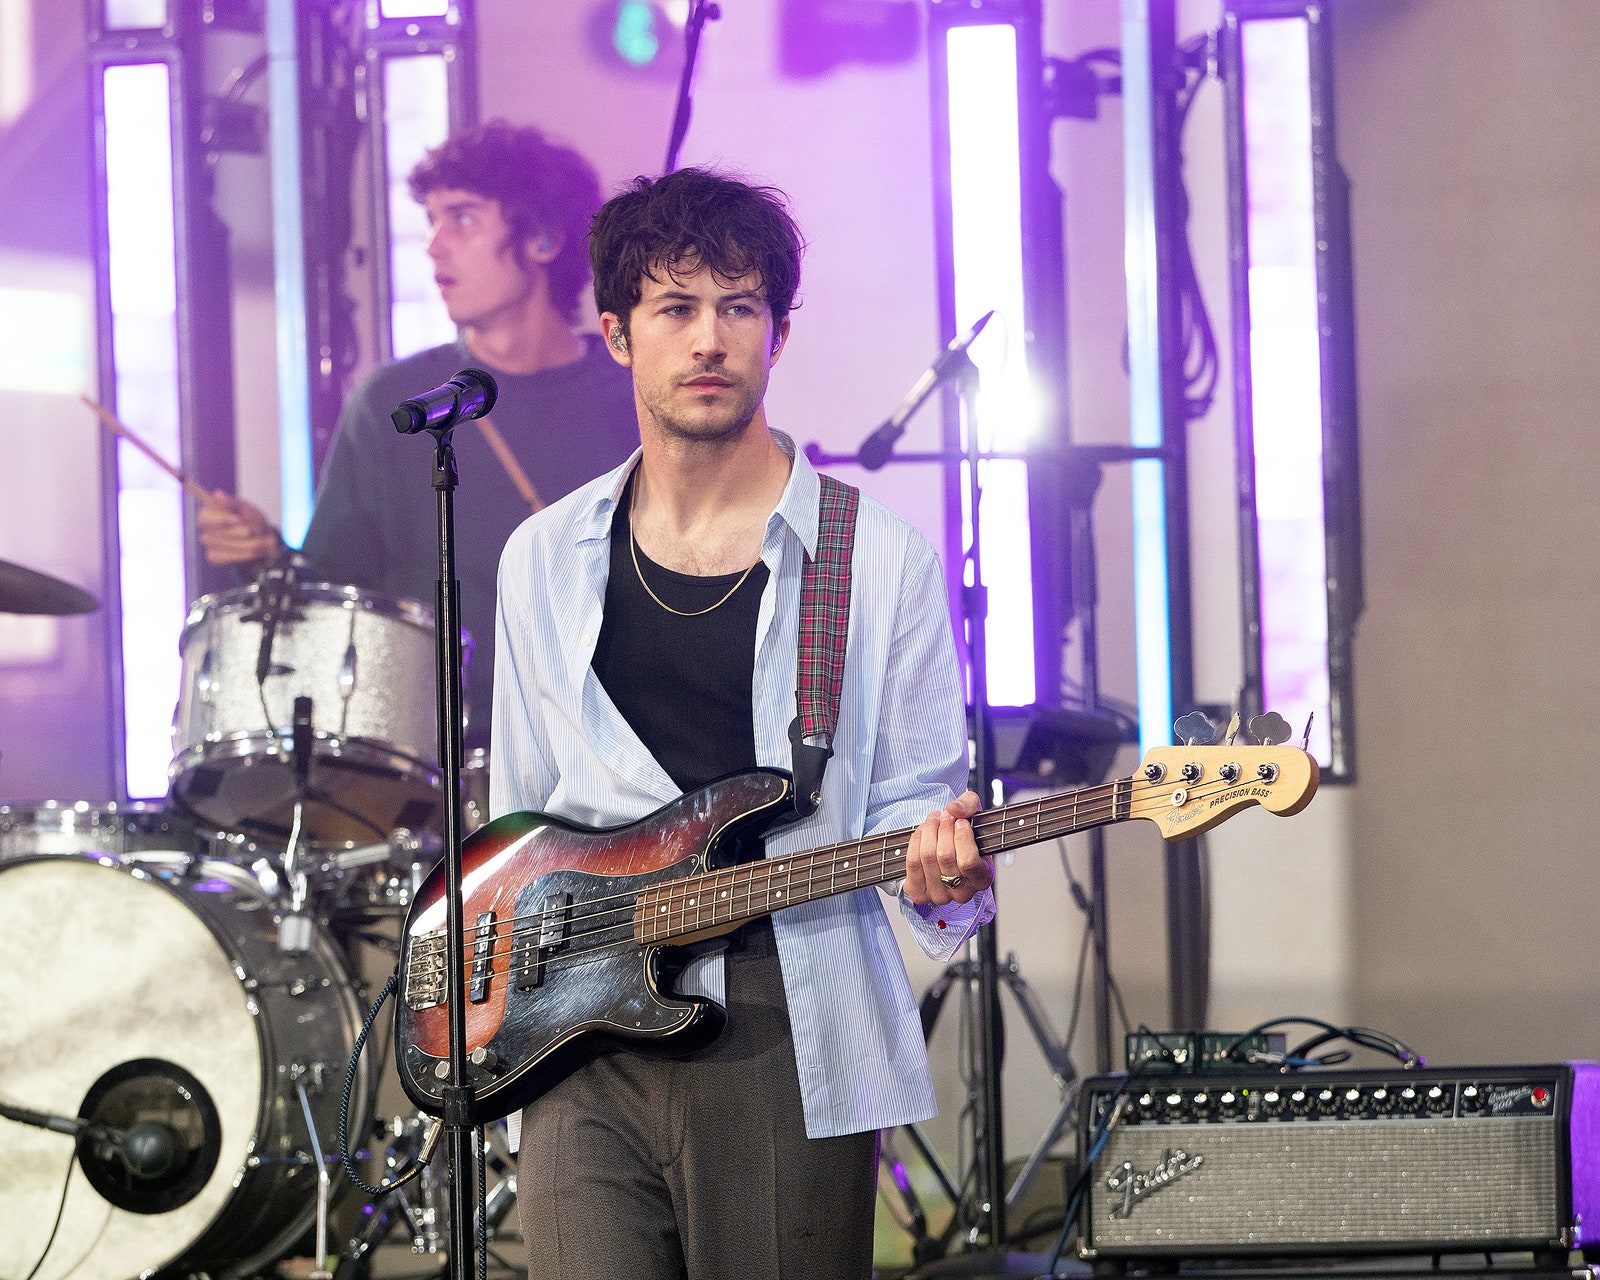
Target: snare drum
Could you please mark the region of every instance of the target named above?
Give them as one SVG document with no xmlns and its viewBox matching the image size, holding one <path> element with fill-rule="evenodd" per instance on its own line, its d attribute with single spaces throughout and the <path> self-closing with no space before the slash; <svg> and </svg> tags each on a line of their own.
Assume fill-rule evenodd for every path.
<svg viewBox="0 0 1600 1280">
<path fill-rule="evenodd" d="M 119 1131 L 168 1125 L 165 1167 L 134 1177 L 87 1141 L 76 1158 L 72 1137 L 6 1122 L 0 1188 L 0 1276 L 23 1276 L 41 1260 L 60 1203 L 63 1218 L 39 1275 L 80 1280 L 122 1280 L 176 1264 L 184 1275 L 249 1276 L 300 1240 L 316 1215 L 317 1169 L 298 1085 L 304 1085 L 324 1156 L 336 1150 L 340 1093 L 360 1018 L 352 983 L 328 934 L 314 927 L 308 951 L 280 952 L 271 903 L 242 867 L 205 860 L 154 862 L 63 856 L 12 859 L 0 865 L 0 1099 L 35 1111 L 84 1118 Z M 373 1090 L 370 1056 L 362 1059 L 352 1097 L 350 1133 L 366 1133 Z"/>
<path fill-rule="evenodd" d="M 301 835 L 324 845 L 370 844 L 397 828 L 426 829 L 439 825 L 441 780 L 437 764 L 434 631 L 431 610 L 347 585 L 301 584 L 275 592 L 257 585 L 203 597 L 192 607 L 181 638 L 183 680 L 174 723 L 174 758 L 169 771 L 175 800 L 214 829 L 281 841 L 291 833 L 296 795 L 292 726 L 296 698 L 311 699 L 311 737 Z"/>
</svg>

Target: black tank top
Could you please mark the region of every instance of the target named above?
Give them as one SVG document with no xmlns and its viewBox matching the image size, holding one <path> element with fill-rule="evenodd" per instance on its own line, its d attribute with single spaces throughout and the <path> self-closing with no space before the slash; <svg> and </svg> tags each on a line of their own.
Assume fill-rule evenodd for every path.
<svg viewBox="0 0 1600 1280">
<path fill-rule="evenodd" d="M 591 665 L 601 684 L 641 741 L 678 787 L 685 792 L 725 774 L 753 768 L 756 763 L 753 716 L 754 644 L 760 601 L 769 574 L 765 564 L 758 562 L 727 600 L 711 609 L 739 581 L 740 574 L 705 577 L 681 574 L 654 563 L 631 545 L 631 481 L 630 477 L 612 523 L 609 570 L 603 621 Z M 641 585 L 641 574 L 655 595 L 680 613 L 668 612 Z"/>
</svg>

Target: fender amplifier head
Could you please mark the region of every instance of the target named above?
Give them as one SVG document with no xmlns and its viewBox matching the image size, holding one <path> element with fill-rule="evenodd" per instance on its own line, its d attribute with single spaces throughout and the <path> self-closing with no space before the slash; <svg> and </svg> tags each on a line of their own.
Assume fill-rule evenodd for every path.
<svg viewBox="0 0 1600 1280">
<path fill-rule="evenodd" d="M 1085 1081 L 1080 1109 L 1079 1156 L 1085 1156 L 1120 1101 L 1121 1113 L 1095 1163 L 1080 1210 L 1080 1253 L 1091 1258 L 1208 1258 L 1442 1253 L 1491 1250 L 1562 1251 L 1600 1240 L 1600 1065 L 1586 1063 L 1519 1067 L 1270 1073 L 1217 1076 L 1104 1076 Z"/>
</svg>

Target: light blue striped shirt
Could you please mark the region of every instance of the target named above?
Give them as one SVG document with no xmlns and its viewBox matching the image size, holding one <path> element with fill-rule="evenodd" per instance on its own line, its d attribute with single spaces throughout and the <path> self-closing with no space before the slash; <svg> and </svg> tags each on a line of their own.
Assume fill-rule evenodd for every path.
<svg viewBox="0 0 1600 1280">
<path fill-rule="evenodd" d="M 537 810 L 587 825 L 613 825 L 642 818 L 681 794 L 611 702 L 590 665 L 602 623 L 612 515 L 638 456 L 521 524 L 506 545 L 500 565 L 491 792 L 491 811 Z M 818 812 L 767 840 L 767 857 L 914 825 L 965 787 L 969 766 L 964 704 L 940 566 L 928 541 L 903 519 L 863 494 L 856 530 L 848 646 L 839 719 Z M 927 1119 L 937 1110 L 915 1000 L 879 890 L 867 888 L 781 910 L 773 919 L 790 1017 L 808 1136 L 825 1137 Z M 788 437 L 773 433 L 794 462 L 783 496 L 767 522 L 761 557 L 770 572 L 757 617 L 753 697 L 756 756 L 760 765 L 790 768 L 789 725 L 795 715 L 798 615 L 803 554 L 815 554 L 818 522 L 818 475 Z M 994 909 L 987 890 L 968 904 L 922 913 L 900 893 L 901 908 L 922 948 L 933 958 L 949 958 Z M 701 956 L 678 978 L 678 991 L 724 999 L 722 957 Z"/>
</svg>

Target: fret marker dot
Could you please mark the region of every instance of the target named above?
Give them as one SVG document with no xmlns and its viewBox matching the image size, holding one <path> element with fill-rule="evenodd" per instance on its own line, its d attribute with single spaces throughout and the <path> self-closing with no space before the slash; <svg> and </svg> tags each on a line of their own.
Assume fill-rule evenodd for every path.
<svg viewBox="0 0 1600 1280">
<path fill-rule="evenodd" d="M 848 860 L 847 860 L 842 863 L 843 869 L 849 869 L 850 864 Z"/>
<path fill-rule="evenodd" d="M 663 905 L 658 908 L 659 913 L 665 914 L 667 910 L 667 906 Z"/>
</svg>

